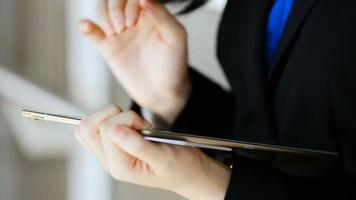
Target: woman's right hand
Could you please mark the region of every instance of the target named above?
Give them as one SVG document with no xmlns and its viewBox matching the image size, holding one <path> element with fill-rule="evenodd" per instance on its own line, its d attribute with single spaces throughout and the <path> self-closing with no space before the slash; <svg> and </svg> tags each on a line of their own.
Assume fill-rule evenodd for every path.
<svg viewBox="0 0 356 200">
<path fill-rule="evenodd" d="M 80 144 L 97 158 L 100 162 L 105 170 L 115 179 L 141 185 L 169 190 L 177 193 L 189 199 L 219 200 L 224 198 L 228 186 L 231 173 L 229 168 L 221 163 L 216 161 L 204 154 L 201 150 L 191 147 L 186 147 L 146 141 L 143 137 L 139 130 L 146 129 L 150 129 L 152 126 L 137 114 L 131 111 L 124 112 L 117 106 L 109 106 L 85 117 L 77 127 L 75 132 L 75 136 Z"/>
<path fill-rule="evenodd" d="M 185 29 L 163 5 L 155 0 L 97 0 L 97 13 L 99 20 L 99 26 L 88 20 L 82 20 L 79 25 L 79 29 L 82 34 L 93 41 L 109 65 L 111 70 L 116 78 L 121 83 L 128 93 L 139 105 L 148 109 L 160 116 L 168 122 L 172 122 L 185 104 L 189 94 L 190 87 L 190 81 L 187 71 L 187 35 Z M 122 21 L 126 17 L 127 21 Z"/>
</svg>

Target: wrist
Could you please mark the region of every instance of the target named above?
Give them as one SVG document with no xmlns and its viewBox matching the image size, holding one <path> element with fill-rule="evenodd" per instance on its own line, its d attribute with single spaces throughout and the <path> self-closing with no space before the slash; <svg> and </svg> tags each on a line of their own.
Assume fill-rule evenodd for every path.
<svg viewBox="0 0 356 200">
<path fill-rule="evenodd" d="M 191 91 L 192 86 L 191 82 L 189 78 L 187 78 L 179 88 L 175 91 L 173 91 L 169 94 L 164 97 L 163 100 L 155 102 L 155 106 L 151 106 L 150 110 L 156 114 L 163 119 L 166 123 L 171 124 L 173 123 L 176 118 L 182 110 L 186 104 L 189 98 Z"/>
<path fill-rule="evenodd" d="M 210 169 L 210 173 L 207 174 L 207 179 L 206 184 L 203 189 L 205 190 L 207 194 L 206 199 L 217 200 L 224 200 L 231 176 L 231 170 L 230 168 L 215 160 L 211 159 L 212 161 L 211 167 Z"/>
<path fill-rule="evenodd" d="M 214 200 L 224 200 L 230 180 L 231 176 L 231 169 L 228 167 L 222 164 L 217 161 L 210 158 L 211 160 L 207 171 L 202 173 L 204 174 L 200 178 L 196 177 L 197 182 L 193 181 L 189 184 L 183 189 L 175 192 L 183 196 L 188 199 L 193 200 L 197 199 Z"/>
</svg>

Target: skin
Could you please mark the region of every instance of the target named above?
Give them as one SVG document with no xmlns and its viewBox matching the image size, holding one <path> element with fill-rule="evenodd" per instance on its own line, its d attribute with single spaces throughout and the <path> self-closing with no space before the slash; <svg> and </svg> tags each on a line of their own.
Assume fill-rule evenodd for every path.
<svg viewBox="0 0 356 200">
<path fill-rule="evenodd" d="M 112 1 L 99 0 L 97 10 L 100 26 L 88 20 L 82 20 L 79 24 L 79 29 L 81 33 L 93 42 L 109 65 L 112 72 L 117 79 L 135 101 L 140 105 L 150 110 L 165 119 L 168 124 L 172 122 L 185 104 L 190 90 L 190 81 L 187 72 L 187 37 L 186 32 L 182 25 L 160 4 L 149 1 L 141 1 L 140 5 L 140 9 L 128 9 L 139 12 L 139 21 L 136 14 L 131 14 L 136 21 L 132 26 L 125 26 L 122 32 L 118 32 L 112 33 L 112 22 L 108 25 L 108 16 L 120 16 L 123 14 L 110 14 L 104 11 L 109 9 L 104 9 L 103 5 L 110 7 L 107 3 Z M 126 13 L 130 11 L 122 11 L 118 13 Z M 130 5 L 130 3 L 125 3 L 125 5 Z M 113 21 L 118 21 L 118 19 L 113 19 Z"/>
<path fill-rule="evenodd" d="M 185 29 L 166 9 L 163 5 L 152 0 L 97 0 L 96 10 L 99 20 L 99 25 L 87 20 L 82 20 L 79 24 L 79 31 L 86 37 L 91 40 L 108 63 L 113 74 L 135 101 L 140 105 L 159 115 L 171 124 L 184 106 L 189 95 L 191 84 L 187 72 L 187 38 Z M 220 200 L 224 199 L 231 173 L 229 168 L 207 156 L 198 149 L 194 148 L 155 143 L 145 141 L 138 131 L 142 129 L 152 128 L 150 124 L 137 114 L 131 111 L 124 112 L 117 106 L 109 106 L 85 117 L 75 131 L 75 135 L 79 143 L 99 160 L 104 169 L 115 179 L 141 185 L 166 189 L 177 193 L 189 199 Z"/>
<path fill-rule="evenodd" d="M 75 129 L 75 136 L 82 146 L 99 160 L 104 169 L 115 179 L 141 185 L 169 190 L 179 194 L 189 199 L 220 200 L 224 199 L 230 175 L 229 168 L 214 160 L 203 153 L 199 149 L 158 143 L 153 143 L 145 140 L 136 130 L 149 128 L 152 126 L 137 114 L 131 111 L 123 112 L 119 107 L 111 105 L 89 115 L 83 119 L 81 124 Z"/>
</svg>

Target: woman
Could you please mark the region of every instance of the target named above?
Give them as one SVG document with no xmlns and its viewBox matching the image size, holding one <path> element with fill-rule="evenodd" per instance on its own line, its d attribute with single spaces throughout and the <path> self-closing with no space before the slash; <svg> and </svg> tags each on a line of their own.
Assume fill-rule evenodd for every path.
<svg viewBox="0 0 356 200">
<path fill-rule="evenodd" d="M 208 156 L 198 149 L 147 142 L 138 134 L 138 130 L 152 127 L 149 123 L 133 111 L 123 112 L 118 106 L 110 106 L 87 116 L 74 132 L 81 145 L 96 156 L 103 166 L 115 179 L 143 185 L 171 190 L 189 199 L 321 199 L 336 198 L 351 199 L 354 195 L 356 172 L 356 103 L 356 82 L 353 77 L 356 73 L 356 27 L 356 3 L 352 0 L 265 0 L 230 0 L 226 6 L 219 30 L 218 57 L 232 88 L 230 92 L 224 90 L 200 74 L 187 67 L 187 36 L 183 26 L 158 2 L 151 0 L 97 0 L 97 10 L 99 25 L 87 20 L 80 21 L 79 29 L 83 35 L 93 41 L 109 65 L 112 72 L 136 103 L 134 111 L 148 111 L 175 131 L 190 132 L 242 140 L 321 150 L 336 151 L 340 154 L 336 159 L 300 158 L 294 156 L 252 152 L 238 150 L 232 154 L 232 163 L 222 163 Z M 186 0 L 191 3 L 186 12 L 203 5 L 204 0 Z M 233 164 L 232 170 L 226 164 Z"/>
</svg>

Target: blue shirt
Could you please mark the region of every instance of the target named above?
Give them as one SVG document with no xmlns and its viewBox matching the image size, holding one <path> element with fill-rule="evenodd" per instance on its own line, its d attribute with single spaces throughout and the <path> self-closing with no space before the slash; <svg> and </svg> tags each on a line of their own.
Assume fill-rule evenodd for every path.
<svg viewBox="0 0 356 200">
<path fill-rule="evenodd" d="M 266 35 L 266 54 L 267 60 L 269 65 L 271 65 L 275 56 L 276 50 L 279 43 L 281 37 L 284 31 L 285 27 L 293 6 L 294 0 L 275 0 L 275 2 L 271 11 L 269 17 L 268 25 Z"/>
</svg>

